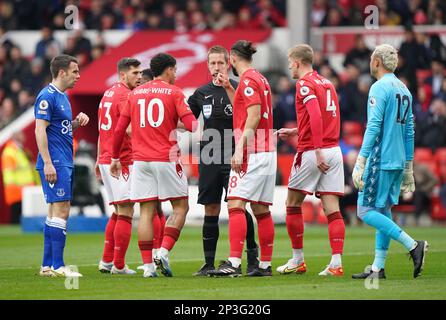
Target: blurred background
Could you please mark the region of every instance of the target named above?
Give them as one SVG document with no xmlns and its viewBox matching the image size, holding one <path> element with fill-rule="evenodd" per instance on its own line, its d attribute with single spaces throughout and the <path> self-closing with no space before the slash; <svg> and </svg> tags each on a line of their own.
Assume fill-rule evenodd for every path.
<svg viewBox="0 0 446 320">
<path fill-rule="evenodd" d="M 74 1 L 52 0 L 0 0 L 0 141 L 1 163 L 0 192 L 0 223 L 21 223 L 24 231 L 36 231 L 46 215 L 46 207 L 34 166 L 37 154 L 34 132 L 33 104 L 37 93 L 50 81 L 49 63 L 54 56 L 64 53 L 76 56 L 80 63 L 81 79 L 69 93 L 74 115 L 81 111 L 90 115 L 90 125 L 75 133 L 76 171 L 72 216 L 97 218 L 93 224 L 79 226 L 80 230 L 102 229 L 106 214 L 110 213 L 102 186 L 95 181 L 93 170 L 96 153 L 98 104 L 104 91 L 117 80 L 115 63 L 124 56 L 135 56 L 147 67 L 152 56 L 159 52 L 169 52 L 177 58 L 178 66 L 177 84 L 189 96 L 197 87 L 211 80 L 206 67 L 207 49 L 218 43 L 228 48 L 239 39 L 251 40 L 257 44 L 258 51 L 254 58 L 254 66 L 268 78 L 273 90 L 274 128 L 296 127 L 295 83 L 289 76 L 287 68 L 287 49 L 295 44 L 305 42 L 315 47 L 315 70 L 333 82 L 338 92 L 342 124 L 341 146 L 345 162 L 345 197 L 340 201 L 346 223 L 356 226 L 356 192 L 350 177 L 365 129 L 368 90 L 375 80 L 369 76 L 369 56 L 377 44 L 388 43 L 399 49 L 399 64 L 396 74 L 409 88 L 413 96 L 413 110 L 416 121 L 415 177 L 417 188 L 413 194 L 405 195 L 394 210 L 400 224 L 419 225 L 445 224 L 446 218 L 446 25 L 446 2 L 438 0 L 298 0 L 186 0 L 182 1 L 140 0 L 82 0 Z M 283 222 L 287 181 L 296 148 L 296 139 L 279 142 L 277 186 L 273 211 L 275 222 Z M 188 220 L 201 219 L 203 208 L 196 205 L 198 173 L 196 145 L 200 134 L 180 134 L 180 143 L 189 178 L 191 207 Z M 327 223 L 317 198 L 309 197 L 303 207 L 306 224 Z M 372 16 L 372 25 L 365 26 Z M 374 17 L 370 8 L 377 11 Z"/>
</svg>

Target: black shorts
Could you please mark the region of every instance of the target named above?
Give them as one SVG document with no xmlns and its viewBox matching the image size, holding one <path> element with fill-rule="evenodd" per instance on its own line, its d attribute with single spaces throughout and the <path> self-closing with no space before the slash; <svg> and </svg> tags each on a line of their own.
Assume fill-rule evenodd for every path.
<svg viewBox="0 0 446 320">
<path fill-rule="evenodd" d="M 198 199 L 197 203 L 203 205 L 217 203 L 221 203 L 223 189 L 225 189 L 225 201 L 226 201 L 228 182 L 231 168 L 231 164 L 211 164 L 209 165 L 199 164 L 199 192 Z"/>
</svg>

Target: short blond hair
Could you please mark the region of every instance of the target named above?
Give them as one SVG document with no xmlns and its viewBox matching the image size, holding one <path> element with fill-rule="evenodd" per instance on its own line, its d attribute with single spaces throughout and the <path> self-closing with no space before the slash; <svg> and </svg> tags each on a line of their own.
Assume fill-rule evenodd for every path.
<svg viewBox="0 0 446 320">
<path fill-rule="evenodd" d="M 223 54 L 224 56 L 225 61 L 229 61 L 229 54 L 227 49 L 220 45 L 216 45 L 212 47 L 208 50 L 208 61 L 209 59 L 209 55 L 212 54 Z"/>
<path fill-rule="evenodd" d="M 398 63 L 398 53 L 396 49 L 392 46 L 388 44 L 383 44 L 376 47 L 372 55 L 373 58 L 379 58 L 382 62 L 384 67 L 387 71 L 394 72 L 397 67 Z"/>
<path fill-rule="evenodd" d="M 288 50 L 288 57 L 294 60 L 300 60 L 305 64 L 313 65 L 314 56 L 314 52 L 312 48 L 312 47 L 307 44 L 298 44 Z"/>
</svg>

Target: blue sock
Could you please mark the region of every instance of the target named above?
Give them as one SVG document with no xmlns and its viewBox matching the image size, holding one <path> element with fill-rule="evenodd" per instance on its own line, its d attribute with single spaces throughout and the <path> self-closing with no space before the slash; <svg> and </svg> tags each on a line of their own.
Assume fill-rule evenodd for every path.
<svg viewBox="0 0 446 320">
<path fill-rule="evenodd" d="M 397 241 L 398 241 L 403 244 L 408 251 L 410 251 L 414 248 L 416 247 L 417 242 L 406 233 L 407 232 L 402 231 L 401 232 Z"/>
<path fill-rule="evenodd" d="M 64 250 L 66 239 L 66 222 L 64 219 L 53 217 L 51 221 L 51 229 L 52 251 L 52 265 L 54 269 L 58 269 L 60 267 L 65 265 L 63 258 Z"/>
<path fill-rule="evenodd" d="M 374 271 L 378 271 L 385 268 L 385 264 L 386 258 L 390 243 L 391 238 L 382 232 L 378 230 L 376 230 L 375 243 L 375 257 L 374 261 L 372 265 L 372 270 Z M 387 217 L 392 220 L 392 216 L 390 210 L 382 213 Z"/>
<path fill-rule="evenodd" d="M 44 267 L 51 267 L 52 265 L 52 254 L 51 233 L 51 229 L 50 222 L 51 224 L 51 219 L 47 217 L 46 220 L 44 227 L 44 249 L 42 265 Z"/>
<path fill-rule="evenodd" d="M 389 237 L 394 240 L 399 242 L 404 245 L 406 249 L 411 250 L 416 242 L 410 237 L 395 223 L 384 214 L 377 211 L 373 210 L 368 212 L 363 216 L 362 220 L 367 224 L 375 228 Z"/>
<path fill-rule="evenodd" d="M 385 262 L 388 250 L 375 250 L 375 257 L 374 261 L 372 265 L 372 270 L 376 272 L 382 269 L 384 269 L 385 265 Z"/>
</svg>

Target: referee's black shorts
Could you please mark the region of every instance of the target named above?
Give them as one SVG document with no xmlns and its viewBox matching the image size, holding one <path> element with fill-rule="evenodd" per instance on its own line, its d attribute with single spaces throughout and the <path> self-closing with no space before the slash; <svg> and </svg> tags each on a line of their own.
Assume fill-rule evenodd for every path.
<svg viewBox="0 0 446 320">
<path fill-rule="evenodd" d="M 206 205 L 207 204 L 221 203 L 223 189 L 225 189 L 225 201 L 226 201 L 228 182 L 231 168 L 231 164 L 203 164 L 199 163 L 199 187 L 198 204 Z"/>
</svg>

